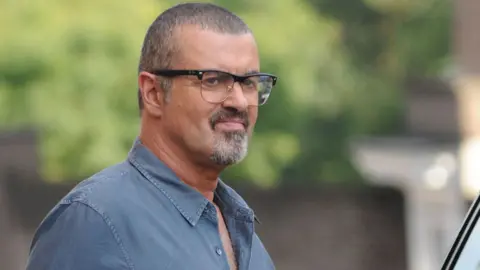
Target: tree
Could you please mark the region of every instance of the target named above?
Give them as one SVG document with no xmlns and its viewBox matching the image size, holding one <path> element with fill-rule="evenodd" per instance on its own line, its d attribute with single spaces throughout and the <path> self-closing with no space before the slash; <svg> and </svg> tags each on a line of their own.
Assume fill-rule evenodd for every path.
<svg viewBox="0 0 480 270">
<path fill-rule="evenodd" d="M 398 123 L 401 118 L 401 85 L 408 76 L 437 76 L 448 63 L 449 6 L 442 0 L 428 0 L 429 6 L 421 6 L 420 2 L 402 0 L 403 6 L 390 1 L 372 0 L 363 2 L 351 0 L 247 0 L 239 1 L 217 0 L 216 2 L 239 14 L 251 26 L 259 45 L 263 70 L 277 74 L 280 80 L 267 105 L 260 108 L 260 116 L 247 159 L 242 163 L 227 170 L 224 178 L 234 182 L 247 181 L 266 187 L 278 184 L 304 184 L 360 180 L 349 161 L 348 140 L 354 134 L 378 134 L 398 131 Z M 124 158 L 138 132 L 138 111 L 136 99 L 136 71 L 141 43 L 148 26 L 159 13 L 176 1 L 141 0 L 137 1 L 86 0 L 74 3 L 45 0 L 27 4 L 7 0 L 0 3 L 0 29 L 6 42 L 0 43 L 0 125 L 9 129 L 33 124 L 41 133 L 41 150 L 44 176 L 54 181 L 82 178 Z"/>
</svg>

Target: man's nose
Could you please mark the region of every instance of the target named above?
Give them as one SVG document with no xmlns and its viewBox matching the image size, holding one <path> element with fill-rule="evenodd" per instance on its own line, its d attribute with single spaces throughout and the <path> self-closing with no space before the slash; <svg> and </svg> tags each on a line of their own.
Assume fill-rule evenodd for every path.
<svg viewBox="0 0 480 270">
<path fill-rule="evenodd" d="M 243 92 L 241 85 L 238 83 L 234 83 L 229 90 L 229 94 L 228 96 L 223 103 L 224 108 L 225 107 L 231 107 L 236 109 L 239 111 L 244 111 L 247 109 L 248 105 L 248 101 Z"/>
</svg>

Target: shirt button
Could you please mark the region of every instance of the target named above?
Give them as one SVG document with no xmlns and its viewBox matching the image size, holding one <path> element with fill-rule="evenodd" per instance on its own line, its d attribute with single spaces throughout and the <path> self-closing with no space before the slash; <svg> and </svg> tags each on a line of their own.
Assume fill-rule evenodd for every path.
<svg viewBox="0 0 480 270">
<path fill-rule="evenodd" d="M 216 249 L 216 251 L 217 255 L 221 256 L 223 252 L 222 251 L 218 246 Z"/>
</svg>

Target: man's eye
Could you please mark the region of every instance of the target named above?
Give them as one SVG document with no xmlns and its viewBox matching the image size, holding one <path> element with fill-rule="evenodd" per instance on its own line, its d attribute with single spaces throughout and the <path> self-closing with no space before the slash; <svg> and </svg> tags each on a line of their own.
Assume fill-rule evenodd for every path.
<svg viewBox="0 0 480 270">
<path fill-rule="evenodd" d="M 217 77 L 210 77 L 212 78 L 208 78 L 204 79 L 203 83 L 209 86 L 214 86 L 219 84 L 219 78 Z"/>
<path fill-rule="evenodd" d="M 242 83 L 247 86 L 251 86 L 255 84 L 254 83 L 253 80 L 249 79 L 247 79 Z"/>
<path fill-rule="evenodd" d="M 255 80 L 251 78 L 247 79 L 242 82 L 243 86 L 249 88 L 249 89 L 254 88 L 256 88 L 257 84 L 256 80 Z"/>
</svg>

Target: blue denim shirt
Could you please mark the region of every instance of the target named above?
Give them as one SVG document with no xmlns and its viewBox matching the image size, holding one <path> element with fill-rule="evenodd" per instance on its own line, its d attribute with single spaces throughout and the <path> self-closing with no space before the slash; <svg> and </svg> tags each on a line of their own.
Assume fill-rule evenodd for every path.
<svg viewBox="0 0 480 270">
<path fill-rule="evenodd" d="M 126 161 L 106 169 L 79 184 L 53 208 L 39 226 L 33 239 L 27 270 L 168 270 L 204 270 L 229 269 L 226 255 L 219 235 L 215 206 L 201 194 L 179 180 L 173 172 L 137 140 L 129 154 Z M 275 269 L 272 261 L 254 229 L 256 219 L 253 212 L 235 191 L 220 181 L 215 193 L 216 203 L 221 209 L 230 234 L 238 264 L 239 270 L 251 270 Z"/>
</svg>

